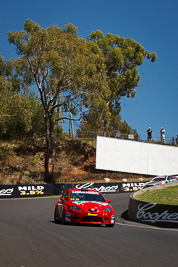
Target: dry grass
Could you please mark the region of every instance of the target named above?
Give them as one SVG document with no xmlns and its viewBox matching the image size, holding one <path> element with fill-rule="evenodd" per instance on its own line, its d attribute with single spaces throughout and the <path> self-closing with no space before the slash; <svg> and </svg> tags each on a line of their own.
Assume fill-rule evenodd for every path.
<svg viewBox="0 0 178 267">
<path fill-rule="evenodd" d="M 130 181 L 138 181 L 138 179 L 142 177 L 148 181 L 148 177 L 126 173 L 112 172 L 101 171 L 95 169 L 95 164 L 96 160 L 95 155 L 95 148 L 85 142 L 77 140 L 64 139 L 57 141 L 56 160 L 53 182 L 57 183 L 76 182 L 103 182 L 105 177 L 109 177 L 112 182 L 121 182 L 123 178 L 127 178 Z M 0 143 L 0 184 L 37 184 L 44 183 L 44 170 L 45 148 L 45 138 L 31 138 L 26 140 L 16 141 L 6 141 Z"/>
</svg>

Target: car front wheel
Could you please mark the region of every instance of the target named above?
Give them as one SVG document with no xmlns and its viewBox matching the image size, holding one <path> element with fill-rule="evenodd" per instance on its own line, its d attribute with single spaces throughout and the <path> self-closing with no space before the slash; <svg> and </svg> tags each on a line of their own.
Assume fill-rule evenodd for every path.
<svg viewBox="0 0 178 267">
<path fill-rule="evenodd" d="M 59 223 L 59 218 L 58 220 L 57 211 L 55 207 L 54 216 L 54 221 L 55 223 Z"/>
<path fill-rule="evenodd" d="M 61 221 L 61 224 L 65 224 L 65 209 L 63 209 Z"/>
</svg>

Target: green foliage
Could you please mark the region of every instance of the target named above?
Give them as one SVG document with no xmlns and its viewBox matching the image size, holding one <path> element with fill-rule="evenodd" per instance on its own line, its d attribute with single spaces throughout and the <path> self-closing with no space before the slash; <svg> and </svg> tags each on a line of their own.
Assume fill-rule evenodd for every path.
<svg viewBox="0 0 178 267">
<path fill-rule="evenodd" d="M 36 23 L 28 19 L 24 24 L 24 30 L 15 32 L 8 32 L 8 41 L 16 46 L 17 53 L 20 57 L 13 62 L 17 74 L 21 79 L 21 85 L 24 88 L 30 85 L 35 84 L 38 89 L 40 98 L 44 112 L 46 136 L 46 141 L 47 147 L 45 163 L 45 177 L 49 178 L 49 158 L 54 166 L 55 147 L 54 136 L 54 127 L 56 118 L 56 114 L 55 110 L 58 108 L 64 116 L 58 116 L 59 120 L 70 119 L 65 114 L 70 114 L 75 115 L 81 111 L 83 106 L 88 107 L 92 106 L 92 99 L 94 95 L 101 95 L 105 90 L 106 80 L 104 58 L 99 50 L 92 51 L 92 48 L 87 44 L 83 38 L 79 38 L 77 32 L 77 28 L 71 24 L 65 25 L 64 29 L 58 28 L 58 26 L 52 26 L 45 29 L 41 27 Z"/>
<path fill-rule="evenodd" d="M 0 58 L 0 76 L 5 76 L 6 74 L 6 64 L 4 59 L 1 55 Z"/>
<path fill-rule="evenodd" d="M 30 98 L 24 95 L 24 96 L 20 95 L 17 91 L 18 91 L 17 86 L 15 86 L 15 79 L 10 75 L 12 66 L 8 62 L 7 64 L 1 55 L 0 60 L 0 137 L 18 137 L 24 135 L 28 132 L 31 126 L 30 122 L 30 118 L 31 108 Z"/>
<path fill-rule="evenodd" d="M 107 73 L 107 78 L 110 90 L 111 90 L 111 96 L 109 100 L 115 101 L 113 108 L 117 108 L 118 104 L 119 97 L 127 96 L 128 97 L 134 97 L 136 92 L 134 88 L 138 85 L 140 78 L 137 67 L 143 64 L 145 57 L 149 58 L 153 63 L 156 59 L 156 52 L 151 53 L 147 51 L 137 42 L 130 38 L 125 38 L 109 33 L 105 36 L 99 31 L 90 33 L 92 34 L 88 36 L 89 39 L 98 44 L 98 45 L 105 57 L 105 61 Z"/>
<path fill-rule="evenodd" d="M 25 94 L 21 94 L 17 92 L 14 81 L 13 81 L 12 77 L 9 77 L 9 63 L 6 63 L 2 57 L 0 57 L 0 135 L 2 138 L 6 137 L 24 137 L 28 135 L 41 134 L 43 129 L 44 133 L 44 128 L 43 111 L 40 106 L 38 101 L 31 97 Z"/>
<path fill-rule="evenodd" d="M 69 24 L 66 24 L 63 30 L 64 33 L 69 33 L 77 37 L 78 37 L 78 28 L 71 23 L 67 23 Z"/>
<path fill-rule="evenodd" d="M 122 97 L 134 97 L 136 93 L 135 89 L 138 85 L 140 80 L 140 76 L 138 72 L 138 66 L 142 65 L 145 58 L 151 59 L 151 63 L 155 61 L 157 56 L 155 52 L 151 53 L 152 52 L 147 51 L 137 42 L 130 38 L 125 38 L 109 33 L 104 36 L 104 35 L 101 31 L 97 30 L 96 32 L 92 32 L 88 37 L 88 45 L 92 48 L 94 52 L 97 51 L 97 47 L 94 44 L 98 46 L 105 58 L 106 73 L 107 89 L 102 96 L 103 101 L 99 101 L 100 105 L 97 105 L 94 100 L 93 105 L 93 109 L 91 109 L 85 118 L 85 120 L 89 126 L 97 131 L 99 130 L 109 134 L 110 135 L 116 134 L 118 132 L 125 132 L 129 133 L 134 131 L 127 125 L 126 127 L 126 122 L 121 123 L 121 116 L 120 118 L 121 106 L 120 101 Z M 82 128 L 89 127 L 82 124 Z M 105 102 L 105 105 L 101 106 L 101 104 Z"/>
<path fill-rule="evenodd" d="M 126 121 L 121 122 L 121 117 L 119 116 L 115 116 L 111 119 L 109 127 L 107 127 L 108 120 L 105 121 L 100 118 L 103 121 L 98 121 L 99 117 L 97 113 L 93 112 L 94 113 L 90 112 L 85 118 L 87 120 L 80 124 L 80 128 L 77 132 L 77 137 L 87 136 L 91 136 L 102 135 L 113 137 L 117 137 L 119 136 L 125 139 L 129 138 L 128 137 L 128 134 L 132 134 L 137 135 L 137 130 L 130 127 Z"/>
<path fill-rule="evenodd" d="M 121 106 L 120 101 L 122 97 L 134 97 L 136 92 L 135 87 L 139 85 L 140 76 L 138 72 L 138 66 L 142 65 L 145 58 L 150 59 L 153 63 L 156 59 L 156 53 L 147 51 L 137 42 L 129 38 L 125 38 L 109 33 L 105 35 L 99 30 L 90 34 L 87 42 L 78 36 L 78 28 L 70 23 L 61 28 L 56 25 L 44 28 L 27 18 L 24 24 L 24 28 L 22 31 L 8 32 L 8 36 L 9 42 L 15 45 L 17 53 L 20 57 L 8 61 L 6 68 L 6 88 L 9 82 L 12 90 L 17 93 L 13 95 L 13 100 L 19 108 L 14 112 L 13 117 L 20 118 L 13 125 L 12 132 L 17 131 L 19 135 L 34 134 L 40 127 L 40 131 L 44 130 L 44 125 L 39 117 L 44 117 L 47 149 L 45 164 L 45 175 L 49 178 L 49 159 L 54 162 L 55 149 L 54 134 L 55 124 L 57 120 L 72 119 L 67 114 L 76 115 L 80 113 L 91 129 L 104 132 L 111 136 L 116 135 L 120 132 L 136 132 L 130 128 L 126 122 L 121 123 Z M 38 95 L 42 105 L 27 98 L 27 94 L 32 88 L 33 83 L 38 90 Z M 1 57 L 0 64 L 0 71 L 4 74 L 4 62 Z M 10 116 L 15 105 L 12 104 Z M 22 90 L 27 93 L 22 96 Z M 12 124 L 11 118 L 9 118 L 10 124 Z M 57 115 L 57 109 L 60 114 Z"/>
<path fill-rule="evenodd" d="M 3 103 L 3 107 L 2 108 L 5 112 L 4 117 L 3 115 L 3 120 L 0 121 L 1 129 L 1 134 L 2 138 L 7 137 L 5 138 L 14 137 L 12 138 L 20 137 L 24 137 L 35 134 L 40 134 L 45 131 L 44 130 L 44 121 L 42 116 L 43 112 L 40 107 L 39 103 L 27 96 L 21 96 L 17 93 L 11 92 L 9 98 L 6 98 L 7 104 Z"/>
<path fill-rule="evenodd" d="M 9 109 L 11 101 L 12 92 L 11 89 L 12 87 L 11 82 L 10 82 L 2 75 L 0 75 L 0 134 L 6 132 L 7 126 L 7 122 L 9 118 L 11 115 L 9 113 Z"/>
<path fill-rule="evenodd" d="M 15 61 L 16 72 L 23 77 L 23 83 L 29 83 L 35 82 L 39 90 L 42 104 L 45 110 L 52 112 L 59 106 L 63 112 L 69 111 L 73 114 L 76 114 L 81 108 L 83 104 L 83 99 L 85 96 L 85 104 L 88 98 L 94 93 L 93 88 L 97 92 L 103 87 L 104 81 L 104 59 L 103 60 L 100 54 L 93 53 L 91 48 L 86 43 L 84 39 L 77 37 L 77 28 L 71 24 L 66 25 L 64 29 L 61 29 L 56 26 L 52 26 L 46 29 L 41 28 L 39 25 L 27 19 L 24 25 L 24 31 L 18 32 L 9 32 L 8 34 L 9 42 L 15 44 L 18 54 L 22 56 Z M 64 100 L 60 103 L 57 102 L 59 94 L 62 94 Z"/>
<path fill-rule="evenodd" d="M 34 158 L 32 162 L 33 165 L 35 165 L 39 159 L 40 158 L 40 154 L 38 153 L 37 152 L 34 156 Z"/>
</svg>

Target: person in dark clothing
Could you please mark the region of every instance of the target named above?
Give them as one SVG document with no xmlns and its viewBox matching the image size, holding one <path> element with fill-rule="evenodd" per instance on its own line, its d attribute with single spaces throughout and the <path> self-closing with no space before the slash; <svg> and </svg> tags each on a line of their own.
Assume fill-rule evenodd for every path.
<svg viewBox="0 0 178 267">
<path fill-rule="evenodd" d="M 147 140 L 150 141 L 151 141 L 152 137 L 152 131 L 150 126 L 149 129 L 147 131 Z"/>
</svg>

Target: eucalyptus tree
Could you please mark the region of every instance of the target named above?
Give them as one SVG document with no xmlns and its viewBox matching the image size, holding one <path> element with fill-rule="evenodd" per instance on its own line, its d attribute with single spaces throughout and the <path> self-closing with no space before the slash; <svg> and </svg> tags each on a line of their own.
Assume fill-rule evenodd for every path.
<svg viewBox="0 0 178 267">
<path fill-rule="evenodd" d="M 9 82 L 6 78 L 6 65 L 5 61 L 1 55 L 0 58 L 0 135 L 6 131 L 6 125 L 7 117 L 11 115 L 8 114 L 8 107 L 9 105 L 8 100 L 10 96 L 11 89 L 12 87 L 11 82 Z"/>
<path fill-rule="evenodd" d="M 14 138 L 25 137 L 31 135 L 35 133 L 39 133 L 39 131 L 43 131 L 43 126 L 44 124 L 41 117 L 43 113 L 39 101 L 25 91 L 21 92 L 20 91 L 21 86 L 23 86 L 21 80 L 16 73 L 13 72 L 14 59 L 13 59 L 6 62 L 2 56 L 0 56 L 0 135 L 2 138 L 6 137 Z"/>
<path fill-rule="evenodd" d="M 124 38 L 118 35 L 107 33 L 104 37 L 104 34 L 98 30 L 91 33 L 88 37 L 88 41 L 91 42 L 91 41 L 97 44 L 105 58 L 106 74 L 109 90 L 110 93 L 104 96 L 104 100 L 106 101 L 109 111 L 109 113 L 103 112 L 100 109 L 97 116 L 95 113 L 93 125 L 97 120 L 98 122 L 97 127 L 99 127 L 99 123 L 102 129 L 109 134 L 116 130 L 120 131 L 119 130 L 121 125 L 120 122 L 121 118 L 120 114 L 121 110 L 121 103 L 120 101 L 122 97 L 129 97 L 133 98 L 136 93 L 136 87 L 139 86 L 139 82 L 141 77 L 137 68 L 142 65 L 145 59 L 150 59 L 152 63 L 156 61 L 157 56 L 155 52 L 151 53 L 150 51 L 145 50 L 141 44 L 130 38 Z M 90 123 L 93 116 L 88 114 L 86 120 L 89 119 Z M 110 115 L 108 118 L 108 113 Z"/>
<path fill-rule="evenodd" d="M 76 29 L 72 24 L 67 25 L 64 29 L 60 28 L 56 25 L 45 28 L 30 20 L 26 19 L 23 30 L 19 31 L 12 31 L 8 32 L 8 36 L 9 42 L 15 45 L 17 53 L 19 57 L 15 60 L 16 71 L 20 77 L 22 77 L 24 83 L 31 84 L 35 84 L 44 110 L 44 116 L 46 132 L 46 145 L 45 168 L 45 181 L 50 181 L 54 170 L 55 162 L 55 143 L 54 134 L 55 112 L 58 107 L 64 116 L 58 116 L 60 120 L 68 119 L 67 112 L 75 115 L 82 110 L 83 106 L 90 107 L 92 98 L 98 98 L 102 91 L 104 92 L 106 88 L 105 69 L 104 58 L 101 51 L 97 48 L 97 44 L 86 43 L 84 39 L 78 37 Z"/>
</svg>

